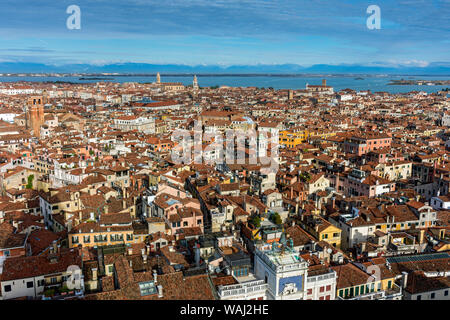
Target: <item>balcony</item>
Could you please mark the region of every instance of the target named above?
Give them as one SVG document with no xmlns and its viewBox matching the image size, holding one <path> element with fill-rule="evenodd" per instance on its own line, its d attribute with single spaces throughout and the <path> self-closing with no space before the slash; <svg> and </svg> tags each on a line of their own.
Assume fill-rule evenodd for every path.
<svg viewBox="0 0 450 320">
<path fill-rule="evenodd" d="M 402 290 L 399 286 L 394 283 L 392 288 L 385 290 L 374 292 L 367 293 L 353 297 L 349 297 L 345 298 L 338 296 L 337 299 L 340 300 L 400 300 L 402 296 Z"/>
<path fill-rule="evenodd" d="M 218 292 L 220 298 L 224 299 L 241 298 L 238 296 L 247 295 L 253 295 L 256 293 L 264 293 L 267 289 L 267 283 L 263 280 L 258 280 L 245 283 L 232 285 L 222 286 L 219 287 Z"/>
</svg>

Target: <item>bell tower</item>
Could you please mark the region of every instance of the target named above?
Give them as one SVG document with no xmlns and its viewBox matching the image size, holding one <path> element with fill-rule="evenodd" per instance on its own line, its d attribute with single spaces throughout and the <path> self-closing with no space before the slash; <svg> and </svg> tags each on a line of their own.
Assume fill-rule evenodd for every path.
<svg viewBox="0 0 450 320">
<path fill-rule="evenodd" d="M 40 128 L 44 121 L 44 96 L 31 96 L 28 100 L 27 107 L 28 111 L 26 122 L 27 120 L 27 127 L 31 127 L 33 133 L 36 137 L 40 137 Z"/>
<path fill-rule="evenodd" d="M 159 84 L 161 83 L 160 73 L 158 72 L 156 76 L 156 83 Z"/>
<path fill-rule="evenodd" d="M 193 84 L 193 90 L 197 90 L 199 89 L 198 82 L 196 75 L 194 75 Z"/>
</svg>

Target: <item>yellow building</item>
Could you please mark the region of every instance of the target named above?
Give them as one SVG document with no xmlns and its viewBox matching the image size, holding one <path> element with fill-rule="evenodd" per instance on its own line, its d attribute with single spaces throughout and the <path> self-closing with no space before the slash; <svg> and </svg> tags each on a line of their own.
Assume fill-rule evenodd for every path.
<svg viewBox="0 0 450 320">
<path fill-rule="evenodd" d="M 149 181 L 149 185 L 152 186 L 157 186 L 160 181 L 161 174 L 158 171 L 148 172 Z"/>
<path fill-rule="evenodd" d="M 313 132 L 309 132 L 309 138 L 312 139 L 321 139 L 323 140 L 336 135 L 336 132 L 330 131 L 315 131 Z"/>
<path fill-rule="evenodd" d="M 110 215 L 103 214 L 100 219 L 100 222 L 90 221 L 84 222 L 74 227 L 68 234 L 69 244 L 70 248 L 81 245 L 84 247 L 105 246 L 121 244 L 136 243 L 132 226 L 131 216 L 126 214 L 108 214 Z M 138 237 L 136 239 L 140 240 L 142 238 Z"/>
<path fill-rule="evenodd" d="M 304 215 L 302 222 L 302 227 L 319 241 L 324 241 L 337 248 L 341 248 L 341 229 L 333 225 L 326 220 L 320 216 L 314 215 Z"/>
<path fill-rule="evenodd" d="M 304 143 L 308 138 L 308 131 L 306 130 L 295 132 L 290 131 L 288 130 L 284 130 L 279 133 L 279 143 L 289 148 L 293 148 L 300 144 Z"/>
</svg>

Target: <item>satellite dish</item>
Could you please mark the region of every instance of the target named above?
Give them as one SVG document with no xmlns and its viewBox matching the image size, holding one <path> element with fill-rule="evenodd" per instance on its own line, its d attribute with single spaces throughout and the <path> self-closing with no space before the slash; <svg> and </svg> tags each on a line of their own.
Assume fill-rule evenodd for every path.
<svg viewBox="0 0 450 320">
<path fill-rule="evenodd" d="M 332 249 L 330 248 L 328 248 L 327 251 L 328 254 L 331 254 L 332 253 Z"/>
</svg>

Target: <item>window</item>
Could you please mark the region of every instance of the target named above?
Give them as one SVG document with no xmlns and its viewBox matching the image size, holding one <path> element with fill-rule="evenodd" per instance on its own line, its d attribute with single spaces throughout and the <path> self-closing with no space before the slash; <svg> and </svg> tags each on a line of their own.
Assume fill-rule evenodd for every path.
<svg viewBox="0 0 450 320">
<path fill-rule="evenodd" d="M 326 287 L 326 291 L 330 291 L 331 289 L 331 285 L 327 285 Z"/>
<path fill-rule="evenodd" d="M 324 293 L 325 287 L 325 286 L 321 286 L 320 289 L 321 294 L 323 291 Z"/>
<path fill-rule="evenodd" d="M 435 297 L 435 293 L 431 293 L 431 299 L 434 299 Z"/>
<path fill-rule="evenodd" d="M 10 256 L 10 250 L 5 250 L 3 251 L 5 256 L 8 257 Z"/>
<path fill-rule="evenodd" d="M 421 295 L 418 295 L 417 298 L 417 300 L 421 300 Z"/>
<path fill-rule="evenodd" d="M 183 224 L 184 227 L 187 227 L 188 225 L 187 221 L 184 221 Z"/>
<path fill-rule="evenodd" d="M 4 288 L 5 293 L 6 292 L 10 292 L 12 290 L 11 285 L 5 285 Z"/>
<path fill-rule="evenodd" d="M 308 289 L 307 292 L 308 295 L 311 295 L 312 293 L 312 289 Z"/>
<path fill-rule="evenodd" d="M 30 282 L 27 282 L 27 288 L 33 288 L 34 286 L 32 281 L 28 281 Z"/>
<path fill-rule="evenodd" d="M 448 296 L 448 291 L 447 289 L 444 293 L 444 296 Z"/>
<path fill-rule="evenodd" d="M 197 225 L 201 225 L 202 224 L 202 220 L 200 219 L 197 220 Z"/>
</svg>

